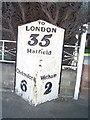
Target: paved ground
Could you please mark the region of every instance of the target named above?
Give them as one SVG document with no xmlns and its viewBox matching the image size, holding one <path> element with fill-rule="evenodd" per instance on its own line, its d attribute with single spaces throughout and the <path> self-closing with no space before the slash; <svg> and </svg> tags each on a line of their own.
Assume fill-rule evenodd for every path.
<svg viewBox="0 0 90 120">
<path fill-rule="evenodd" d="M 14 92 L 9 91 L 5 91 L 3 92 L 2 93 L 2 114 L 3 118 L 88 118 L 88 101 L 87 99 L 82 97 L 83 98 L 81 98 L 77 101 L 76 101 L 71 98 L 65 98 L 59 97 L 58 99 L 54 100 L 53 100 L 49 102 L 44 103 L 37 106 L 36 107 L 29 105 L 29 103 L 25 101 L 20 97 L 15 94 Z"/>
</svg>

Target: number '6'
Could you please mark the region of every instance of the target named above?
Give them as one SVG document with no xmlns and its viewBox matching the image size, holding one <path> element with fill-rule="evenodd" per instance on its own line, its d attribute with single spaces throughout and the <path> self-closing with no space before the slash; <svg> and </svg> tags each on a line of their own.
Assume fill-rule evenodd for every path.
<svg viewBox="0 0 90 120">
<path fill-rule="evenodd" d="M 27 85 L 26 87 L 27 82 L 24 80 L 22 80 L 20 85 L 22 90 L 22 91 L 26 92 L 27 90 Z"/>
</svg>

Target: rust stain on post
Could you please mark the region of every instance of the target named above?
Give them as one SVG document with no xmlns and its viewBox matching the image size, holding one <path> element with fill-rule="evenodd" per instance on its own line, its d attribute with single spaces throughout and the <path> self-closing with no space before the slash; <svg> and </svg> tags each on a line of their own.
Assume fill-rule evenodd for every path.
<svg viewBox="0 0 90 120">
<path fill-rule="evenodd" d="M 34 94 L 33 92 L 33 98 L 36 102 L 37 98 L 37 91 L 36 80 L 38 72 L 37 73 L 33 79 L 34 83 L 33 90 Z"/>
</svg>

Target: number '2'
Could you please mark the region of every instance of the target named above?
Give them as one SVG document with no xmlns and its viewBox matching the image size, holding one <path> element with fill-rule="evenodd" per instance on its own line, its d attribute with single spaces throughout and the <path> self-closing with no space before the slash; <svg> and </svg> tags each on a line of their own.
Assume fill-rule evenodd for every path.
<svg viewBox="0 0 90 120">
<path fill-rule="evenodd" d="M 52 84 L 51 82 L 47 82 L 45 86 L 46 92 L 45 90 L 44 95 L 47 94 L 49 94 L 51 92 Z"/>
</svg>

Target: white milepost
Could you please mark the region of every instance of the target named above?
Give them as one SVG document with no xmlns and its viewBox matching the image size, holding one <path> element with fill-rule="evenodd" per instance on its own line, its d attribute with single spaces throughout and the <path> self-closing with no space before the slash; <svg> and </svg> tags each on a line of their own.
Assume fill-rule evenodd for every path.
<svg viewBox="0 0 90 120">
<path fill-rule="evenodd" d="M 17 54 L 16 73 L 16 83 L 15 90 L 17 94 L 21 96 L 32 104 L 36 105 L 44 102 L 49 101 L 58 97 L 58 92 L 60 76 L 61 67 L 62 55 L 63 42 L 64 36 L 64 32 L 65 30 L 42 20 L 37 20 L 39 21 L 32 22 L 18 27 L 18 35 L 17 50 Z"/>
<path fill-rule="evenodd" d="M 79 92 L 80 88 L 80 85 L 82 72 L 82 69 L 83 65 L 82 67 L 83 63 L 84 56 L 85 44 L 86 40 L 87 30 L 86 32 L 82 34 L 81 38 L 81 42 L 79 52 L 79 56 L 78 60 L 77 71 L 76 82 L 74 94 L 74 99 L 77 100 L 78 100 L 79 94 L 80 90 Z M 85 25 L 82 26 L 86 26 L 87 29 L 88 27 L 85 23 Z"/>
</svg>

